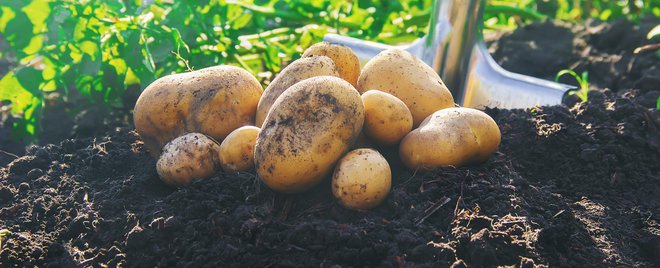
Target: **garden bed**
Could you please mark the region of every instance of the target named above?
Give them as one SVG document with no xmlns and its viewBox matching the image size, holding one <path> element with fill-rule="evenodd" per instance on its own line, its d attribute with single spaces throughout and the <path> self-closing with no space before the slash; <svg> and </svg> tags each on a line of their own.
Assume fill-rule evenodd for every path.
<svg viewBox="0 0 660 268">
<path fill-rule="evenodd" d="M 30 147 L 20 159 L 4 153 L 0 170 L 0 227 L 12 232 L 1 239 L 0 264 L 5 267 L 55 264 L 65 266 L 115 266 L 121 263 L 130 266 L 317 266 L 321 265 L 368 266 L 432 265 L 451 266 L 541 265 L 578 267 L 599 266 L 660 266 L 660 112 L 654 109 L 660 92 L 660 60 L 655 52 L 634 55 L 632 50 L 647 43 L 645 35 L 659 20 L 645 20 L 638 26 L 626 21 L 578 26 L 537 23 L 493 37 L 488 46 L 498 62 L 510 70 L 552 80 L 560 69 L 589 70 L 592 90 L 586 103 L 518 110 L 486 109 L 502 130 L 502 143 L 497 154 L 485 164 L 460 168 L 446 168 L 423 174 L 410 174 L 397 159 L 397 150 L 384 150 L 393 168 L 393 189 L 385 203 L 373 210 L 360 212 L 343 209 L 332 196 L 328 180 L 304 194 L 282 195 L 269 190 L 251 173 L 222 173 L 177 190 L 168 187 L 158 179 L 154 164 L 125 114 L 116 114 L 105 125 L 89 111 L 75 122 L 45 125 L 44 133 L 62 133 L 59 140 L 48 139 L 52 144 Z M 46 122 L 62 120 L 47 113 Z M 9 143 L 2 143 L 2 150 L 14 150 Z M 8 133 L 7 123 L 0 133 Z"/>
</svg>

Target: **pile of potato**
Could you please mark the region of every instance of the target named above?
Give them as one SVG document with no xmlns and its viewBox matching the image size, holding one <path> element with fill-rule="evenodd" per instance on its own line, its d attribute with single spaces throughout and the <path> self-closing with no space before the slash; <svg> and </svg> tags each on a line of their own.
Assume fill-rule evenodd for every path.
<svg viewBox="0 0 660 268">
<path fill-rule="evenodd" d="M 369 61 L 361 70 L 358 58 L 350 48 L 323 42 L 313 45 L 303 53 L 302 57 L 289 65 L 263 90 L 258 80 L 245 70 L 230 66 L 219 66 L 160 78 L 145 89 L 137 101 L 134 112 L 135 126 L 149 152 L 157 159 L 157 171 L 163 181 L 173 186 L 187 185 L 191 180 L 209 177 L 221 169 L 228 172 L 255 170 L 262 182 L 273 190 L 285 193 L 296 193 L 310 189 L 332 173 L 332 192 L 344 206 L 353 209 L 370 209 L 381 203 L 390 191 L 392 177 L 389 163 L 376 149 L 398 146 L 401 160 L 411 170 L 424 171 L 447 166 L 459 166 L 486 161 L 499 147 L 500 131 L 493 119 L 479 110 L 457 107 L 450 92 L 434 70 L 406 51 L 393 48 L 382 52 Z M 375 144 L 374 148 L 360 148 L 364 144 Z"/>
</svg>

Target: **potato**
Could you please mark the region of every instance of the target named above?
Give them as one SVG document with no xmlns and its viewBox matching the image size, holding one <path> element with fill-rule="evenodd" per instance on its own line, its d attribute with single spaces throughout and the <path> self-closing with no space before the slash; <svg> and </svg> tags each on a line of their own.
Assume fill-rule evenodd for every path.
<svg viewBox="0 0 660 268">
<path fill-rule="evenodd" d="M 390 94 L 377 90 L 369 90 L 361 95 L 365 110 L 365 119 L 363 131 L 366 135 L 378 143 L 387 146 L 396 144 L 407 134 L 412 130 L 413 120 L 410 110 L 407 107 L 401 100 Z"/>
<path fill-rule="evenodd" d="M 173 186 L 183 186 L 188 184 L 194 179 L 202 179 L 210 177 L 219 169 L 218 152 L 220 148 L 217 142 L 203 134 L 199 133 L 189 133 L 172 140 L 163 147 L 163 152 L 157 162 L 157 172 L 162 180 L 167 184 Z"/>
<path fill-rule="evenodd" d="M 459 166 L 486 161 L 498 148 L 501 136 L 499 128 L 493 119 L 484 112 L 469 108 L 449 108 L 435 112 L 421 123 L 420 127 L 412 131 L 401 141 L 399 154 L 404 164 L 412 170 L 426 170 L 446 166 Z"/>
<path fill-rule="evenodd" d="M 260 128 L 253 126 L 243 126 L 233 131 L 224 139 L 220 145 L 219 152 L 220 163 L 223 170 L 227 172 L 232 172 L 247 171 L 254 167 L 254 147 L 256 143 L 256 139 L 260 131 Z"/>
<path fill-rule="evenodd" d="M 335 63 L 330 58 L 323 56 L 313 56 L 315 57 L 300 58 L 284 68 L 268 86 L 265 90 L 259 101 L 257 108 L 256 119 L 255 125 L 261 127 L 268 112 L 277 98 L 287 89 L 294 84 L 300 81 L 311 77 L 328 75 L 340 77 Z"/>
<path fill-rule="evenodd" d="M 232 131 L 241 126 L 254 124 L 256 109 L 262 91 L 262 87 L 255 77 L 241 68 L 230 66 L 216 66 L 186 73 L 165 76 L 153 82 L 142 92 L 136 103 L 134 110 L 134 123 L 137 131 L 140 135 L 152 156 L 157 157 L 166 143 L 183 134 L 193 132 L 202 133 L 218 140 L 222 140 Z"/>
<path fill-rule="evenodd" d="M 352 49 L 343 45 L 333 44 L 326 42 L 320 42 L 311 46 L 304 51 L 301 57 L 320 56 L 327 56 L 334 62 L 338 69 L 339 77 L 351 83 L 354 87 L 357 86 L 357 81 L 360 74 L 360 63 L 359 59 Z"/>
<path fill-rule="evenodd" d="M 340 78 L 329 76 L 308 78 L 292 86 L 277 99 L 266 118 L 255 147 L 255 166 L 260 179 L 268 186 L 274 190 L 286 193 L 294 193 L 306 190 L 315 185 L 330 173 L 335 163 L 349 148 L 361 131 L 364 119 L 364 111 L 360 96 L 355 88 Z"/>
<path fill-rule="evenodd" d="M 357 84 L 357 89 L 362 93 L 372 89 L 380 90 L 392 94 L 404 102 L 409 109 L 413 117 L 413 126 L 416 127 L 429 115 L 438 110 L 454 106 L 454 101 L 450 92 L 444 84 L 438 74 L 431 68 L 413 55 L 403 50 L 394 48 L 383 51 L 370 60 L 363 68 Z"/>
<path fill-rule="evenodd" d="M 379 152 L 372 149 L 356 149 L 348 153 L 340 160 L 335 169 L 332 179 L 332 191 L 335 197 L 346 207 L 352 209 L 370 209 L 380 204 L 387 196 L 391 187 L 391 172 L 389 164 L 386 160 Z"/>
</svg>

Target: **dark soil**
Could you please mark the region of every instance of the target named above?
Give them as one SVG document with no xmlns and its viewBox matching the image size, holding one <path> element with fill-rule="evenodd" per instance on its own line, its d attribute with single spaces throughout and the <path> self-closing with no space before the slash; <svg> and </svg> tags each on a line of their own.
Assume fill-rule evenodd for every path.
<svg viewBox="0 0 660 268">
<path fill-rule="evenodd" d="M 370 211 L 353 211 L 342 208 L 332 196 L 328 180 L 305 194 L 281 195 L 262 185 L 252 172 L 235 174 L 223 173 L 180 189 L 169 188 L 158 179 L 154 163 L 129 124 L 90 138 L 67 139 L 50 145 L 29 147 L 25 155 L 0 168 L 0 229 L 7 228 L 11 233 L 1 239 L 0 266 L 169 266 L 213 267 L 312 266 L 328 265 L 355 266 L 386 266 L 491 267 L 499 265 L 581 267 L 623 266 L 660 267 L 660 113 L 653 108 L 660 93 L 660 83 L 654 82 L 660 71 L 660 61 L 654 53 L 632 55 L 632 50 L 648 42 L 643 38 L 652 22 L 643 22 L 640 27 L 624 21 L 608 24 L 568 27 L 548 23 L 534 24 L 504 35 L 490 45 L 498 62 L 509 69 L 551 79 L 558 70 L 573 66 L 589 70 L 593 87 L 587 103 L 568 106 L 539 107 L 526 110 L 486 110 L 499 124 L 503 137 L 499 152 L 484 164 L 459 168 L 446 168 L 423 174 L 412 174 L 401 167 L 393 150 L 383 150 L 393 166 L 394 187 L 384 204 Z"/>
</svg>

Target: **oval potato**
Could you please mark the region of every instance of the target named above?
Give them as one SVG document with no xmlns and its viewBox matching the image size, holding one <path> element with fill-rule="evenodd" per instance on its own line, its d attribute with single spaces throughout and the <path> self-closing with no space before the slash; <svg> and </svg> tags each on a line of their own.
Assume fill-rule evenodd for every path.
<svg viewBox="0 0 660 268">
<path fill-rule="evenodd" d="M 413 126 L 416 127 L 429 115 L 434 112 L 441 109 L 453 107 L 454 103 L 453 97 L 437 73 L 431 68 L 413 55 L 406 51 L 400 49 L 392 48 L 381 52 L 369 61 L 363 68 L 357 83 L 357 89 L 362 93 L 372 89 L 380 90 L 392 94 L 404 102 L 409 109 L 413 117 Z"/>
<path fill-rule="evenodd" d="M 302 192 L 319 183 L 329 173 L 336 162 L 349 148 L 361 131 L 364 118 L 364 111 L 360 96 L 356 89 L 347 82 L 339 78 L 330 76 L 321 76 L 307 79 L 293 85 L 280 96 L 273 105 L 264 122 L 255 147 L 255 162 L 256 170 L 261 180 L 273 190 L 288 193 Z"/>
<path fill-rule="evenodd" d="M 365 110 L 365 120 L 363 130 L 364 133 L 378 143 L 387 146 L 396 144 L 407 134 L 412 130 L 413 122 L 412 114 L 404 103 L 399 99 L 388 93 L 377 90 L 369 90 L 361 95 Z"/>
<path fill-rule="evenodd" d="M 173 186 L 183 186 L 188 184 L 194 179 L 203 179 L 212 176 L 218 169 L 218 156 L 219 146 L 217 142 L 203 134 L 199 133 L 189 133 L 172 140 L 163 147 L 163 152 L 158 160 L 156 165 L 157 171 L 161 179 L 167 184 Z"/>
<path fill-rule="evenodd" d="M 360 63 L 359 59 L 352 49 L 344 45 L 334 44 L 327 42 L 320 42 L 311 46 L 304 51 L 301 57 L 320 56 L 327 56 L 334 62 L 338 69 L 339 77 L 347 81 L 356 88 L 357 85 L 357 81 L 360 74 Z"/>
<path fill-rule="evenodd" d="M 243 126 L 231 132 L 222 142 L 219 149 L 219 158 L 222 169 L 227 172 L 232 172 L 247 171 L 254 167 L 254 148 L 256 143 L 256 139 L 260 131 L 260 128 L 253 126 Z"/>
<path fill-rule="evenodd" d="M 255 77 L 248 72 L 240 68 L 231 66 L 216 66 L 186 73 L 169 75 L 161 78 L 150 84 L 141 94 L 136 103 L 133 116 L 136 130 L 140 135 L 152 156 L 157 157 L 166 143 L 185 133 L 194 132 L 202 133 L 218 140 L 222 140 L 232 131 L 241 126 L 254 124 L 256 108 L 262 93 L 262 87 Z"/>
<path fill-rule="evenodd" d="M 387 161 L 379 152 L 372 149 L 356 149 L 346 154 L 338 163 L 333 174 L 332 183 L 332 191 L 334 196 L 346 207 L 352 209 L 370 209 L 380 204 L 387 196 L 391 187 L 391 170 Z"/>
<path fill-rule="evenodd" d="M 263 93 L 257 107 L 256 118 L 255 125 L 261 127 L 268 112 L 278 97 L 288 88 L 298 82 L 311 77 L 320 76 L 333 76 L 340 77 L 335 63 L 330 58 L 323 56 L 315 56 L 311 57 L 301 58 L 293 62 L 283 69 L 268 86 Z"/>
<path fill-rule="evenodd" d="M 498 148 L 501 137 L 500 131 L 494 120 L 484 112 L 469 108 L 449 108 L 435 112 L 422 122 L 419 128 L 412 131 L 401 141 L 399 151 L 401 159 L 406 166 L 414 171 L 418 169 L 425 170 L 447 166 L 459 166 L 486 161 Z"/>
</svg>

